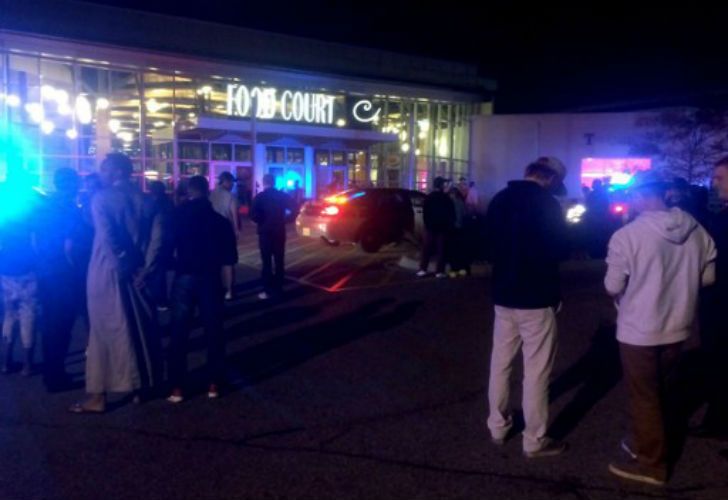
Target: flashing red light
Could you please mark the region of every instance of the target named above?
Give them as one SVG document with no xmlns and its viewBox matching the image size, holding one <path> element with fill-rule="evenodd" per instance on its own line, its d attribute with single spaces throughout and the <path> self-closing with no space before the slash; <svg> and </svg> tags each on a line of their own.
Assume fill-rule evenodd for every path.
<svg viewBox="0 0 728 500">
<path fill-rule="evenodd" d="M 331 205 L 333 206 L 328 206 L 323 209 L 322 211 L 322 215 L 334 216 L 338 214 L 339 214 L 340 210 L 339 207 L 335 206 Z"/>
<path fill-rule="evenodd" d="M 612 209 L 615 214 L 623 214 L 626 210 L 626 209 L 625 205 L 621 204 L 615 204 Z"/>
</svg>

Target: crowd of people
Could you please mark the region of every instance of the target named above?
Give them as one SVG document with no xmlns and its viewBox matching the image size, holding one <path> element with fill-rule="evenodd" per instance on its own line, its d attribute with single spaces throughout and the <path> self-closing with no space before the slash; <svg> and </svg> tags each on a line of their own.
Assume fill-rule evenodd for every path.
<svg viewBox="0 0 728 500">
<path fill-rule="evenodd" d="M 112 153 L 99 165 L 99 172 L 82 180 L 73 169 L 58 169 L 54 177 L 55 191 L 46 197 L 30 188 L 22 170 L 11 170 L 0 194 L 7 202 L 0 213 L 0 282 L 4 299 L 0 372 L 12 372 L 13 339 L 18 329 L 23 354 L 21 374 L 32 374 L 36 331 L 42 335 L 44 382 L 50 391 L 66 390 L 72 382 L 64 367 L 74 325 L 79 317 L 86 321 L 89 333 L 85 372 L 86 398 L 68 408 L 73 413 L 104 413 L 109 393 L 131 393 L 141 400 L 166 387 L 169 403 L 182 403 L 188 393 L 187 340 L 197 310 L 208 348 L 205 382 L 208 398 L 217 398 L 225 381 L 224 300 L 232 298 L 240 228 L 232 190 L 235 178 L 225 171 L 211 193 L 206 177 L 194 176 L 179 185 L 172 201 L 161 183 L 152 183 L 146 195 L 131 181 L 132 163 L 124 154 Z M 721 313 L 728 305 L 728 210 L 713 214 L 699 204 L 707 199 L 650 171 L 639 173 L 630 189 L 634 220 L 613 232 L 607 243 L 605 285 L 617 308 L 616 333 L 629 400 L 630 432 L 620 444 L 625 456 L 608 466 L 619 477 L 659 485 L 669 479 L 675 434 L 673 374 L 698 315 L 707 372 L 709 410 L 696 435 L 728 435 L 728 341 Z M 523 452 L 529 459 L 563 454 L 567 444 L 548 437 L 550 376 L 557 354 L 557 316 L 562 307 L 558 266 L 570 253 L 567 225 L 556 195 L 563 186 L 565 167 L 555 158 L 541 158 L 526 167 L 524 179 L 512 181 L 492 199 L 485 216 L 485 256 L 492 265 L 492 300 L 495 308 L 488 394 L 489 414 L 487 421 L 493 444 L 502 445 L 511 435 L 514 425 L 510 404 L 510 376 L 519 351 L 524 359 L 522 406 L 524 415 Z M 469 274 L 480 226 L 480 198 L 476 188 L 462 179 L 456 185 L 439 176 L 423 203 L 425 238 L 418 276 L 428 275 L 430 260 L 435 259 L 435 277 L 444 278 L 447 263 L 451 278 Z M 264 286 L 258 297 L 264 301 L 282 293 L 285 265 L 286 224 L 294 219 L 299 203 L 275 187 L 275 176 L 265 175 L 262 192 L 253 199 L 249 217 L 257 224 Z M 713 182 L 720 199 L 728 203 L 728 157 L 715 165 Z M 171 309 L 171 342 L 164 356 L 158 315 Z M 605 210 L 600 184 L 595 186 L 588 201 L 593 211 Z"/>
<path fill-rule="evenodd" d="M 442 177 L 436 177 L 433 183 L 433 189 L 425 199 L 423 209 L 424 236 L 419 269 L 417 273 L 418 278 L 429 275 L 430 260 L 435 259 L 435 278 L 447 278 L 446 266 L 449 266 L 449 276 L 453 278 L 470 274 L 471 263 L 478 254 L 480 219 L 481 212 L 479 194 L 473 182 L 468 183 L 465 178 L 461 178 L 458 184 L 450 185 L 450 181 Z"/>
<path fill-rule="evenodd" d="M 232 298 L 239 232 L 235 201 L 231 193 L 234 179 L 227 171 L 219 176 L 217 188 L 210 193 L 208 179 L 196 175 L 179 184 L 174 201 L 168 197 L 162 182 L 152 182 L 146 195 L 132 181 L 133 163 L 124 154 L 112 153 L 100 164 L 98 173 L 85 177 L 86 189 L 81 193 L 81 178 L 73 169 L 59 168 L 54 175 L 55 192 L 46 197 L 32 188 L 23 169 L 11 169 L 0 193 L 7 202 L 0 214 L 0 278 L 3 296 L 3 335 L 0 369 L 4 374 L 13 371 L 14 333 L 19 330 L 23 356 L 21 374 L 32 374 L 36 331 L 42 335 L 44 381 L 49 391 L 63 391 L 74 386 L 64 367 L 73 328 L 79 318 L 84 318 L 88 329 L 85 374 L 86 399 L 73 404 L 68 410 L 75 413 L 104 413 L 108 393 L 130 393 L 136 400 L 149 397 L 166 387 L 170 391 L 167 399 L 172 403 L 183 402 L 187 386 L 187 340 L 196 310 L 199 314 L 208 346 L 206 381 L 208 398 L 217 398 L 225 375 L 224 300 Z M 264 176 L 264 191 L 253 201 L 252 218 L 258 223 L 265 289 L 259 297 L 265 300 L 281 292 L 286 223 L 295 217 L 295 206 L 289 196 L 276 190 L 273 176 Z M 171 341 L 165 357 L 162 347 L 159 314 L 171 309 Z M 271 256 L 275 257 L 275 274 L 272 270 Z"/>
</svg>

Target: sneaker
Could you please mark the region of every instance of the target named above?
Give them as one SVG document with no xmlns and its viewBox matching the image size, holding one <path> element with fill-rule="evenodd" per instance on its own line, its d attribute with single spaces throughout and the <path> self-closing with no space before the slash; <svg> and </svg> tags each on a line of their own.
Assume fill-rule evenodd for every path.
<svg viewBox="0 0 728 500">
<path fill-rule="evenodd" d="M 456 278 L 458 277 L 458 273 L 454 271 L 452 271 L 448 273 L 448 274 L 450 278 Z"/>
<path fill-rule="evenodd" d="M 621 478 L 656 486 L 664 486 L 666 481 L 653 475 L 647 473 L 642 470 L 639 464 L 636 460 L 630 460 L 624 462 L 610 463 L 608 469 L 611 473 Z"/>
<path fill-rule="evenodd" d="M 533 451 L 523 451 L 525 457 L 530 459 L 533 458 L 540 458 L 551 457 L 559 455 L 563 453 L 567 448 L 567 444 L 563 442 L 554 440 L 548 439 L 544 445 L 540 449 Z"/>
<path fill-rule="evenodd" d="M 208 399 L 215 399 L 219 398 L 219 390 L 217 385 L 213 384 L 211 384 L 208 389 Z"/>
<path fill-rule="evenodd" d="M 262 300 L 266 300 L 270 298 L 270 297 L 266 292 L 262 292 L 258 294 L 258 299 Z"/>
<path fill-rule="evenodd" d="M 440 272 L 436 274 L 435 277 L 439 279 L 448 277 L 447 276 L 447 274 L 443 272 Z"/>
<path fill-rule="evenodd" d="M 459 276 L 464 277 L 466 277 L 468 274 L 467 270 L 463 269 L 458 272 Z"/>
<path fill-rule="evenodd" d="M 225 295 L 225 300 L 228 301 L 233 299 L 233 296 L 231 291 L 227 291 Z"/>
<path fill-rule="evenodd" d="M 165 305 L 160 305 L 156 308 L 158 312 L 163 313 L 169 311 L 169 307 Z"/>
<path fill-rule="evenodd" d="M 426 270 L 419 270 L 416 274 L 417 277 L 423 277 L 428 275 L 426 274 L 428 274 Z"/>
<path fill-rule="evenodd" d="M 171 394 L 167 397 L 167 401 L 170 403 L 174 404 L 178 404 L 184 401 L 183 393 L 182 393 L 181 389 L 174 389 Z"/>
<path fill-rule="evenodd" d="M 638 455 L 634 452 L 630 442 L 629 442 L 627 438 L 624 438 L 620 443 L 620 447 L 632 460 L 636 460 Z"/>
</svg>

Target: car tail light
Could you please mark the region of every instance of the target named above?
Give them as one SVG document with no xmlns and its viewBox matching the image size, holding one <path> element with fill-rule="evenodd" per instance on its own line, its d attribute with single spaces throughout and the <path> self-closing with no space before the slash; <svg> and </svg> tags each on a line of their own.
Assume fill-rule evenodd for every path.
<svg viewBox="0 0 728 500">
<path fill-rule="evenodd" d="M 336 205 L 332 205 L 324 208 L 321 213 L 322 215 L 333 216 L 338 215 L 340 211 L 339 207 L 335 206 Z"/>
</svg>

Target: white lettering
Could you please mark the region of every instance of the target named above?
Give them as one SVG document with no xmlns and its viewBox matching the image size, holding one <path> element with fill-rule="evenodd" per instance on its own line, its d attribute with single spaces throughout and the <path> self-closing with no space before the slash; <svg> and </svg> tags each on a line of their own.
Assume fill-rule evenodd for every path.
<svg viewBox="0 0 728 500">
<path fill-rule="evenodd" d="M 291 101 L 293 96 L 293 92 L 288 90 L 287 90 L 282 93 L 280 105 L 281 109 L 280 110 L 281 116 L 284 120 L 289 121 L 292 119 L 293 114 L 291 109 L 292 105 Z"/>
<path fill-rule="evenodd" d="M 315 95 L 307 93 L 304 96 L 305 107 L 304 111 L 304 115 L 305 121 L 312 124 L 315 120 Z"/>
<path fill-rule="evenodd" d="M 303 93 L 299 92 L 295 92 L 293 99 L 293 113 L 295 121 L 302 121 L 304 117 L 304 98 Z"/>
<path fill-rule="evenodd" d="M 333 121 L 334 104 L 335 98 L 332 96 L 327 96 L 326 98 L 328 102 L 328 114 L 326 123 L 329 124 L 333 124 L 334 120 Z"/>
<path fill-rule="evenodd" d="M 334 111 L 335 97 L 329 95 L 288 90 L 284 90 L 279 97 L 278 90 L 273 87 L 254 87 L 250 90 L 246 85 L 232 84 L 227 84 L 227 104 L 226 109 L 228 116 L 249 117 L 253 111 L 257 118 L 268 120 L 278 118 L 286 121 L 290 121 L 325 124 L 334 124 Z M 359 121 L 372 121 L 376 118 L 360 119 Z M 360 101 L 356 106 L 361 106 L 365 101 Z M 371 102 L 368 107 L 364 110 L 369 111 L 371 107 Z M 377 110 L 377 116 L 381 110 Z"/>
</svg>

